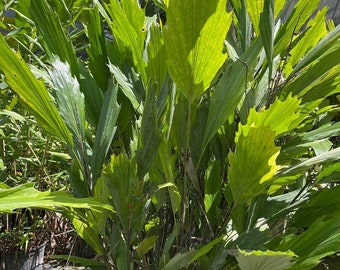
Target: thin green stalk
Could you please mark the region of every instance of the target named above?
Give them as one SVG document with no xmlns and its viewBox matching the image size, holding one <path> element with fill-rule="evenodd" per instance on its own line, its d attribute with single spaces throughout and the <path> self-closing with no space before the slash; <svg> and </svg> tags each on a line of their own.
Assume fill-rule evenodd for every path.
<svg viewBox="0 0 340 270">
<path fill-rule="evenodd" d="M 186 172 L 187 172 L 188 162 L 190 155 L 190 146 L 191 124 L 191 107 L 192 105 L 191 100 L 188 100 L 187 109 L 185 117 L 186 121 L 186 132 L 185 143 L 185 147 L 183 155 L 183 165 L 184 169 L 183 182 L 183 190 L 181 195 L 182 199 L 181 204 L 181 214 L 180 227 L 181 229 L 179 234 L 180 240 L 179 238 L 180 242 L 179 248 L 181 251 L 184 243 L 184 241 L 185 221 L 186 215 L 186 205 L 185 207 L 186 202 L 187 194 L 188 176 Z"/>
<path fill-rule="evenodd" d="M 222 235 L 225 228 L 228 224 L 231 219 L 232 212 L 234 211 L 235 207 L 235 203 L 233 203 L 229 209 L 225 218 L 225 220 L 224 220 L 220 230 L 219 231 L 217 235 L 217 238 L 221 236 Z"/>
</svg>

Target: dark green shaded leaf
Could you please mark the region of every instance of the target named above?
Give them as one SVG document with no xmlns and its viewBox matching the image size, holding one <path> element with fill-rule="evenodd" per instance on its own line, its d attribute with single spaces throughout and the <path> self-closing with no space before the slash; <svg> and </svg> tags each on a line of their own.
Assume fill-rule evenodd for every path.
<svg viewBox="0 0 340 270">
<path fill-rule="evenodd" d="M 240 101 L 245 90 L 244 87 L 248 80 L 247 73 L 252 71 L 255 68 L 254 65 L 261 49 L 261 40 L 257 39 L 254 43 L 252 47 L 248 49 L 242 57 L 241 56 L 242 61 L 233 62 L 229 60 L 222 76 L 218 83 L 210 105 L 207 122 L 202 144 L 202 149 L 205 149 L 211 139 L 218 130 L 235 110 Z M 241 62 L 245 60 L 246 66 Z"/>
<path fill-rule="evenodd" d="M 318 264 L 322 258 L 340 251 L 340 221 L 338 216 L 330 219 L 314 219 L 314 223 L 305 231 L 299 235 L 288 235 L 281 243 L 277 248 L 277 250 L 292 250 L 298 257 L 296 264 L 290 269 L 299 270 L 306 270 L 311 269 Z"/>
<path fill-rule="evenodd" d="M 197 252 L 196 250 L 191 250 L 184 253 L 179 253 L 177 254 L 165 265 L 164 270 L 176 270 L 187 267 Z"/>
<path fill-rule="evenodd" d="M 296 227 L 309 227 L 312 223 L 318 219 L 322 218 L 326 218 L 328 219 L 338 217 L 340 213 L 340 186 L 337 186 L 330 189 L 325 189 L 321 190 L 315 194 L 311 195 L 309 201 L 297 210 L 296 214 L 293 217 L 292 221 L 292 225 Z"/>
<path fill-rule="evenodd" d="M 107 155 L 116 130 L 115 126 L 120 109 L 120 107 L 117 102 L 117 98 L 118 84 L 114 87 L 111 83 L 105 94 L 102 109 L 100 115 L 98 126 L 96 132 L 95 142 L 94 143 L 92 157 L 92 172 L 94 181 L 95 182 L 99 176 Z"/>
<path fill-rule="evenodd" d="M 158 236 L 149 236 L 151 237 L 146 237 L 139 245 L 136 249 L 136 251 L 139 257 L 141 257 L 143 256 L 154 247 L 155 244 L 158 239 Z"/>
<path fill-rule="evenodd" d="M 109 68 L 111 73 L 119 85 L 123 93 L 130 101 L 134 109 L 137 111 L 140 106 L 140 102 L 139 98 L 138 100 L 134 91 L 135 90 L 133 85 L 121 70 L 117 67 L 110 63 L 109 64 Z"/>
<path fill-rule="evenodd" d="M 114 36 L 121 44 L 118 46 L 123 46 L 127 48 L 132 57 L 133 62 L 135 66 L 140 74 L 142 79 L 145 84 L 147 83 L 145 68 L 145 62 L 143 58 L 144 44 L 146 33 L 145 28 L 145 19 L 144 12 L 138 5 L 138 1 L 132 0 L 121 1 L 115 0 L 110 0 L 108 5 L 106 7 L 109 14 L 113 21 L 108 22 Z M 123 51 L 126 49 L 122 48 L 120 49 Z"/>
<path fill-rule="evenodd" d="M 89 58 L 89 67 L 93 76 L 93 77 L 103 92 L 106 90 L 108 86 L 109 70 L 107 66 L 107 58 L 106 51 L 105 34 L 103 24 L 98 9 L 98 5 L 93 8 L 88 10 L 88 23 L 86 26 L 87 33 L 89 41 L 89 45 L 86 50 L 88 54 Z"/>
<path fill-rule="evenodd" d="M 141 137 L 139 141 L 141 143 L 138 147 L 137 156 L 138 171 L 138 175 L 141 180 L 151 167 L 153 161 L 157 155 L 157 150 L 161 142 L 160 134 L 158 130 L 157 111 L 155 91 L 156 91 L 155 86 L 151 84 L 148 91 L 144 107 L 141 128 Z"/>
<path fill-rule="evenodd" d="M 65 33 L 59 18 L 58 13 L 54 12 L 48 2 L 43 0 L 35 0 L 30 2 L 30 6 L 29 11 L 34 22 L 40 34 L 41 42 L 47 54 L 51 57 L 54 55 L 58 55 L 63 62 L 68 62 L 72 73 L 72 75 L 79 76 L 78 66 L 78 62 L 76 56 L 73 46 L 71 42 L 67 37 Z"/>
<path fill-rule="evenodd" d="M 320 164 L 324 162 L 328 162 L 335 161 L 340 159 L 340 148 L 337 148 L 326 152 L 302 162 L 299 164 L 291 167 L 286 170 L 283 170 L 282 173 L 284 175 L 289 174 L 289 175 L 294 173 L 301 172 L 316 164 Z"/>
<path fill-rule="evenodd" d="M 274 1 L 272 0 L 264 0 L 263 12 L 261 13 L 260 18 L 259 29 L 260 27 L 261 36 L 264 49 L 266 53 L 267 60 L 269 69 L 268 78 L 268 83 L 269 85 L 271 80 L 273 67 L 274 45 Z"/>
</svg>

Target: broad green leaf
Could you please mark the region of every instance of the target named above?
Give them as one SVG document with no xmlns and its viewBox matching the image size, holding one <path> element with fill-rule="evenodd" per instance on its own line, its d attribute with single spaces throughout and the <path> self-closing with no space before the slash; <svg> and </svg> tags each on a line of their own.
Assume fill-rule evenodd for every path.
<svg viewBox="0 0 340 270">
<path fill-rule="evenodd" d="M 240 202 L 235 202 L 234 206 L 232 210 L 231 216 L 233 228 L 238 234 L 241 234 L 245 232 L 247 228 L 247 207 L 250 201 L 249 199 L 248 202 L 244 201 Z"/>
<path fill-rule="evenodd" d="M 230 186 L 233 196 L 236 205 L 251 199 L 256 196 L 266 192 L 266 188 L 271 184 L 274 175 L 278 169 L 275 160 L 279 152 L 279 148 L 275 146 L 275 132 L 267 127 L 262 126 L 256 127 L 252 127 L 252 123 L 248 123 L 247 126 L 240 126 L 237 136 L 236 146 L 234 152 L 230 152 L 228 156 L 230 167 L 229 165 L 228 176 Z"/>
<path fill-rule="evenodd" d="M 217 210 L 221 202 L 222 195 L 221 191 L 222 183 L 222 179 L 220 176 L 221 171 L 221 167 L 219 162 L 215 162 L 212 168 L 209 176 L 205 181 L 204 198 L 204 202 L 205 210 L 209 219 L 213 221 L 215 221 L 217 217 Z"/>
<path fill-rule="evenodd" d="M 275 38 L 274 57 L 285 52 L 285 49 L 290 45 L 295 33 L 297 33 L 311 15 L 319 5 L 320 0 L 309 0 L 305 1 L 299 1 L 295 4 L 294 8 L 286 22 L 281 26 Z"/>
<path fill-rule="evenodd" d="M 339 85 L 340 77 L 339 72 L 340 60 L 340 42 L 334 44 L 321 54 L 314 62 L 304 69 L 304 72 L 301 73 L 291 81 L 284 86 L 283 91 L 284 94 L 292 93 L 293 95 L 297 95 L 302 98 L 302 104 L 304 104 L 306 110 L 311 111 L 317 109 L 317 108 L 324 98 L 339 91 Z"/>
<path fill-rule="evenodd" d="M 84 143 L 85 131 L 85 108 L 84 95 L 80 91 L 78 82 L 76 78 L 72 77 L 70 70 L 69 64 L 60 61 L 59 56 L 52 60 L 52 68 L 49 72 L 50 76 L 55 92 L 59 111 L 71 133 L 73 134 L 76 146 L 80 146 Z"/>
<path fill-rule="evenodd" d="M 5 168 L 4 163 L 2 159 L 0 157 L 0 171 L 2 171 L 6 169 L 6 166 Z M 0 187 L 1 187 L 1 186 L 0 185 Z"/>
<path fill-rule="evenodd" d="M 64 214 L 70 219 L 78 234 L 91 245 L 98 254 L 102 254 L 102 251 L 98 236 L 98 231 L 94 230 L 95 224 L 90 224 L 84 215 L 83 210 L 86 209 L 93 211 L 93 213 L 99 214 L 103 211 L 113 211 L 112 207 L 109 205 L 101 203 L 92 198 L 76 198 L 72 195 L 64 191 L 50 192 L 48 191 L 40 192 L 33 187 L 34 183 L 27 183 L 29 184 L 20 185 L 13 188 L 0 188 L 0 212 L 12 212 L 21 208 L 39 208 L 62 212 Z"/>
<path fill-rule="evenodd" d="M 107 187 L 105 179 L 101 177 L 99 177 L 96 181 L 96 183 L 94 187 L 94 191 L 93 198 L 97 201 L 104 204 L 109 204 L 110 192 Z M 107 225 L 108 218 L 110 214 L 110 212 L 106 210 L 104 210 L 99 213 L 97 213 L 93 212 L 92 214 L 88 216 L 89 221 L 93 222 L 96 229 L 95 230 L 101 235 L 105 235 L 105 232 Z"/>
<path fill-rule="evenodd" d="M 50 1 L 49 4 L 50 5 L 52 10 L 54 10 L 56 14 L 60 17 L 61 22 L 64 23 L 69 19 L 70 15 L 70 11 L 68 7 L 68 0 L 64 0 L 62 1 Z"/>
<path fill-rule="evenodd" d="M 320 11 L 317 14 L 312 20 L 308 22 L 306 29 L 307 32 L 294 48 L 291 51 L 286 65 L 285 66 L 285 74 L 290 74 L 294 66 L 305 56 L 306 52 L 312 48 L 323 38 L 327 35 L 327 31 L 326 27 L 325 16 L 327 9 L 325 8 Z"/>
<path fill-rule="evenodd" d="M 123 93 L 130 101 L 135 110 L 138 111 L 138 109 L 140 106 L 140 100 L 138 100 L 134 92 L 133 91 L 133 86 L 131 82 L 129 80 L 119 68 L 110 63 L 109 64 L 109 68 L 111 73 L 119 85 Z"/>
<path fill-rule="evenodd" d="M 313 149 L 316 156 L 326 152 L 330 150 L 332 148 L 333 144 L 330 140 L 326 139 L 317 141 L 311 143 L 311 148 Z"/>
<path fill-rule="evenodd" d="M 107 66 L 107 59 L 105 38 L 105 34 L 103 24 L 98 9 L 98 5 L 93 8 L 88 10 L 88 22 L 86 26 L 86 30 L 89 41 L 89 45 L 86 49 L 88 55 L 89 61 L 89 68 L 95 80 L 103 92 L 106 90 L 108 86 L 109 70 Z"/>
<path fill-rule="evenodd" d="M 326 97 L 339 92 L 340 86 L 339 87 L 340 77 L 339 71 L 340 67 L 340 63 L 337 57 L 340 57 L 340 46 L 339 50 L 329 55 L 325 58 L 319 61 L 309 69 L 307 68 L 304 73 L 291 83 L 287 84 L 283 91 L 292 93 L 293 95 L 297 95 L 302 98 L 302 103 L 315 102 L 314 106 L 316 106 Z"/>
<path fill-rule="evenodd" d="M 228 56 L 223 53 L 223 46 L 225 38 L 230 26 L 232 16 L 231 13 L 226 13 L 226 0 L 198 1 L 193 1 L 185 0 L 183 1 L 170 1 L 167 10 L 167 27 L 164 34 L 164 39 L 166 48 L 168 69 L 171 77 L 177 85 L 179 89 L 189 101 L 192 101 L 202 94 L 209 86 L 218 71 Z"/>
<path fill-rule="evenodd" d="M 164 270 L 176 270 L 181 269 L 187 267 L 197 252 L 197 251 L 193 249 L 184 253 L 178 253 L 165 265 Z"/>
<path fill-rule="evenodd" d="M 75 151 L 74 151 L 70 154 L 72 154 L 72 159 L 70 164 L 69 175 L 69 181 L 72 187 L 72 192 L 78 197 L 89 197 L 92 191 L 91 188 L 92 179 L 91 181 L 91 176 L 88 165 L 88 161 L 81 163 L 82 160 L 78 158 L 88 158 L 80 155 Z"/>
<path fill-rule="evenodd" d="M 301 234 L 297 235 L 289 235 L 283 238 L 276 250 L 290 250 L 295 253 L 298 257 L 296 264 L 289 269 L 300 270 L 306 270 L 311 269 L 318 264 L 319 264 L 322 258 L 340 251 L 340 221 L 338 216 L 331 218 L 327 218 L 315 219 L 311 226 Z"/>
<path fill-rule="evenodd" d="M 274 131 L 276 136 L 278 136 L 288 132 L 294 129 L 305 117 L 300 110 L 300 100 L 296 97 L 289 96 L 283 101 L 278 99 L 267 109 L 263 109 L 257 112 L 255 108 L 251 109 L 247 120 L 247 124 L 244 128 L 244 131 L 251 127 L 268 126 L 273 131 Z"/>
<path fill-rule="evenodd" d="M 253 25 L 254 30 L 257 35 L 262 34 L 261 25 L 260 27 L 261 21 L 261 14 L 267 13 L 263 10 L 268 9 L 269 9 L 268 3 L 264 0 L 245 0 L 246 6 Z M 274 4 L 271 9 L 273 10 L 273 19 L 275 19 L 279 13 L 280 13 L 284 6 L 286 2 L 286 0 L 276 0 L 272 2 Z"/>
<path fill-rule="evenodd" d="M 180 208 L 181 200 L 181 196 L 176 185 L 175 184 L 175 173 L 174 169 L 175 163 L 173 159 L 170 154 L 170 148 L 167 140 L 163 139 L 159 147 L 158 156 L 159 162 L 165 177 L 166 183 L 164 184 L 169 185 L 170 185 L 168 189 L 169 196 L 170 198 L 172 211 L 174 216 Z"/>
<path fill-rule="evenodd" d="M 308 200 L 307 196 L 305 196 L 296 200 L 297 197 L 301 191 L 302 190 L 298 189 L 287 193 L 275 196 L 267 197 L 265 203 L 260 206 L 262 206 L 261 217 L 265 217 L 267 220 L 272 221 L 278 220 L 282 217 L 283 217 L 292 212 L 298 207 L 302 205 Z"/>
<path fill-rule="evenodd" d="M 247 9 L 248 12 L 253 25 L 254 30 L 257 35 L 261 34 L 260 33 L 259 24 L 260 26 L 260 16 L 263 11 L 264 5 L 264 0 L 247 0 L 245 1 Z"/>
<path fill-rule="evenodd" d="M 292 148 L 293 148 L 299 145 L 307 142 L 311 142 L 319 140 L 326 139 L 330 137 L 337 136 L 340 132 L 340 122 L 333 123 L 335 122 L 330 122 L 318 128 L 308 132 L 301 132 L 297 135 L 293 137 L 291 141 L 287 142 L 288 143 L 284 146 L 287 148 L 291 147 Z"/>
<path fill-rule="evenodd" d="M 30 1 L 30 5 L 29 10 L 31 17 L 35 24 L 40 34 L 39 36 L 41 39 L 40 41 L 49 57 L 56 55 L 64 62 L 67 61 L 70 66 L 71 71 L 73 75 L 79 77 L 78 63 L 74 49 L 70 39 L 68 39 L 62 27 L 60 19 L 58 15 L 52 8 L 47 1 L 41 0 L 37 0 L 33 1 Z"/>
<path fill-rule="evenodd" d="M 63 119 L 73 136 L 73 148 L 71 148 L 72 153 L 71 157 L 75 159 L 76 163 L 72 163 L 74 167 L 73 172 L 80 168 L 81 174 L 76 173 L 80 175 L 73 174 L 70 180 L 73 186 L 75 193 L 81 197 L 88 196 L 88 192 L 85 192 L 85 187 L 80 187 L 85 184 L 91 192 L 93 188 L 93 181 L 90 175 L 87 153 L 88 145 L 87 147 L 85 136 L 85 105 L 84 96 L 80 91 L 78 82 L 76 78 L 72 77 L 68 63 L 62 63 L 57 56 L 52 62 L 52 68 L 49 72 L 54 89 L 59 111 Z M 80 189 L 75 188 L 77 185 Z"/>
<path fill-rule="evenodd" d="M 226 248 L 235 248 L 236 247 L 240 249 L 249 250 L 247 251 L 253 250 L 264 249 L 264 245 L 268 240 L 272 239 L 272 235 L 270 231 L 265 228 L 269 225 L 265 224 L 261 229 L 261 226 L 257 227 L 251 227 L 253 228 L 248 227 L 249 222 L 247 225 L 248 228 L 238 235 L 238 237 L 233 236 L 232 233 L 236 234 L 234 230 L 228 233 L 232 235 L 228 236 L 231 237 L 236 238 L 235 240 L 228 242 Z M 233 249 L 229 250 L 227 249 L 227 252 L 231 255 L 237 254 L 238 250 Z M 248 214 L 248 216 L 254 214 L 246 211 L 246 214 Z M 264 219 L 259 219 L 262 220 Z"/>
<path fill-rule="evenodd" d="M 253 31 L 251 22 L 250 21 L 249 15 L 246 8 L 245 1 L 233 0 L 231 0 L 230 3 L 236 16 L 234 18 L 234 22 L 237 26 L 239 33 L 243 50 L 247 50 L 245 49 L 249 47 L 251 41 L 252 35 L 252 31 Z M 229 50 L 227 50 L 229 58 L 232 58 L 235 62 L 235 60 L 230 53 Z"/>
<path fill-rule="evenodd" d="M 32 183 L 26 183 L 28 184 L 21 185 L 11 188 L 0 188 L 0 212 L 12 212 L 17 209 L 24 208 L 41 208 L 53 210 L 57 210 L 61 211 L 65 208 L 77 208 L 88 209 L 93 211 L 100 212 L 102 209 L 113 210 L 110 205 L 105 205 L 97 201 L 92 198 L 76 198 L 72 195 L 64 191 L 49 192 L 49 191 L 40 192 L 33 187 L 35 185 Z"/>
<path fill-rule="evenodd" d="M 71 23 L 75 23 L 79 16 L 83 11 L 86 6 L 89 2 L 89 0 L 71 0 L 71 3 L 69 3 L 69 8 L 74 15 L 72 17 Z"/>
<path fill-rule="evenodd" d="M 340 25 L 338 25 L 338 26 L 328 33 L 326 37 L 325 37 L 314 47 L 310 50 L 308 52 L 302 60 L 295 66 L 293 71 L 290 76 L 294 76 L 299 73 L 302 69 L 309 65 L 314 61 L 319 58 L 323 55 L 328 54 L 335 50 L 339 50 L 340 29 Z"/>
<path fill-rule="evenodd" d="M 145 67 L 145 62 L 143 58 L 144 44 L 146 35 L 144 11 L 138 6 L 138 0 L 128 0 L 122 1 L 114 0 L 110 0 L 108 5 L 106 7 L 109 14 L 112 19 L 112 21 L 109 25 L 115 38 L 121 42 L 128 49 L 132 55 L 132 59 L 135 66 L 140 74 L 143 81 L 146 85 L 147 81 Z"/>
<path fill-rule="evenodd" d="M 308 142 L 298 144 L 294 146 L 290 146 L 281 151 L 280 155 L 278 158 L 279 163 L 291 162 L 292 158 L 297 158 L 305 153 L 308 153 L 312 148 L 314 151 L 315 155 L 319 155 L 325 152 L 326 152 L 332 148 L 332 143 L 327 139 L 319 139 L 321 140 L 316 140 Z"/>
<path fill-rule="evenodd" d="M 166 56 L 164 43 L 162 30 L 156 23 L 152 23 L 150 27 L 149 27 L 147 39 L 148 40 L 147 49 L 148 60 L 146 69 L 147 73 L 149 79 L 154 79 L 157 84 L 159 90 L 166 77 L 167 71 L 166 60 Z"/>
<path fill-rule="evenodd" d="M 98 126 L 96 132 L 95 140 L 93 148 L 91 167 L 94 181 L 94 185 L 99 176 L 103 166 L 116 130 L 115 126 L 120 109 L 120 107 L 117 102 L 118 83 L 115 87 L 111 82 L 105 94 L 101 111 Z"/>
<path fill-rule="evenodd" d="M 78 211 L 72 210 L 70 211 L 71 212 L 66 214 L 68 218 L 72 224 L 78 235 L 83 239 L 94 249 L 96 253 L 101 254 L 103 254 L 103 252 L 101 244 L 99 238 L 98 231 L 97 231 L 92 228 L 96 225 L 94 224 L 90 224 L 86 218 L 86 216 L 83 216 L 81 220 L 74 214 Z M 88 214 L 92 215 L 92 212 Z"/>
<path fill-rule="evenodd" d="M 4 115 L 8 116 L 14 120 L 18 121 L 22 123 L 24 123 L 26 119 L 21 115 L 13 111 L 5 110 L 0 110 L 0 115 Z"/>
<path fill-rule="evenodd" d="M 202 149 L 205 149 L 209 142 L 218 130 L 227 120 L 234 111 L 239 103 L 244 93 L 247 82 L 248 81 L 247 74 L 252 72 L 255 67 L 256 60 L 262 47 L 261 40 L 257 39 L 241 57 L 241 61 L 233 62 L 229 59 L 223 75 L 217 85 L 209 107 L 209 112 L 202 144 Z"/>
<path fill-rule="evenodd" d="M 142 179 L 146 173 L 150 170 L 152 163 L 157 155 L 157 151 L 159 146 L 161 142 L 161 137 L 159 132 L 157 114 L 156 100 L 155 95 L 156 90 L 154 85 L 151 83 L 147 92 L 147 95 L 144 107 L 141 126 L 139 143 L 136 158 L 137 158 L 138 172 L 138 176 Z"/>
<path fill-rule="evenodd" d="M 162 259 L 161 264 L 162 268 L 164 268 L 166 260 L 165 261 L 166 256 L 169 256 L 170 249 L 172 248 L 175 240 L 177 236 L 179 231 L 179 227 L 177 222 L 176 221 L 173 227 L 173 230 L 167 238 L 165 242 L 164 247 L 162 254 Z"/>
<path fill-rule="evenodd" d="M 273 52 L 274 42 L 274 0 L 264 0 L 264 4 L 263 11 L 260 16 L 260 21 L 259 26 L 261 34 L 261 37 L 264 48 L 266 55 L 269 69 L 268 78 L 268 84 L 270 84 L 271 79 L 272 75 L 273 65 L 273 58 L 274 50 Z M 259 2 L 257 1 L 252 1 L 255 2 Z"/>
<path fill-rule="evenodd" d="M 302 162 L 299 164 L 291 167 L 283 171 L 282 172 L 283 175 L 295 173 L 303 171 L 312 166 L 318 164 L 322 164 L 323 162 L 327 162 L 336 161 L 340 159 L 340 147 L 337 148 L 326 152 Z"/>
<path fill-rule="evenodd" d="M 338 217 L 340 213 L 340 186 L 336 186 L 329 189 L 323 189 L 316 193 L 310 196 L 309 201 L 297 210 L 293 217 L 291 221 L 291 225 L 295 227 L 308 227 L 318 219 L 323 218 L 328 218 L 326 219 L 334 218 Z"/>
<path fill-rule="evenodd" d="M 316 182 L 316 184 L 321 183 L 326 183 L 337 182 L 340 178 L 340 164 L 338 161 L 337 163 L 329 165 L 324 165 L 321 170 L 321 171 L 318 176 Z"/>
<path fill-rule="evenodd" d="M 158 236 L 149 236 L 151 237 L 147 237 L 144 239 L 143 240 L 136 249 L 136 251 L 139 257 L 141 257 L 143 256 L 154 247 L 158 239 Z"/>
<path fill-rule="evenodd" d="M 100 261 L 95 260 L 91 258 L 91 259 L 73 256 L 70 256 L 69 254 L 67 255 L 49 255 L 48 258 L 54 260 L 60 260 L 67 261 L 78 264 L 84 266 L 88 267 L 92 270 L 105 270 L 107 269 L 104 263 Z"/>
<path fill-rule="evenodd" d="M 143 181 L 139 179 L 136 172 L 137 168 L 135 160 L 128 158 L 125 154 L 121 154 L 118 156 L 111 156 L 111 161 L 103 168 L 102 175 L 111 194 L 110 198 L 119 218 L 120 223 L 123 229 L 124 234 L 129 235 L 131 242 L 144 224 L 144 208 Z"/>
<path fill-rule="evenodd" d="M 215 239 L 211 241 L 207 244 L 199 249 L 197 251 L 195 255 L 191 260 L 190 263 L 194 263 L 193 262 L 209 252 L 214 246 L 222 241 L 223 237 L 223 236 L 220 237 Z"/>
<path fill-rule="evenodd" d="M 22 100 L 25 104 L 36 117 L 39 123 L 45 130 L 54 135 L 71 146 L 73 145 L 72 137 L 56 108 L 47 90 L 42 82 L 37 80 L 30 71 L 26 64 L 21 57 L 13 52 L 6 43 L 4 39 L 0 36 L 0 48 L 1 52 L 0 57 L 0 69 L 4 74 L 7 83 L 11 88 Z"/>
<path fill-rule="evenodd" d="M 291 269 L 290 267 L 294 264 L 293 260 L 296 255 L 290 251 L 284 252 L 276 251 L 259 251 L 259 250 L 248 252 L 243 250 L 239 250 L 239 252 L 236 258 L 239 264 L 240 270 L 276 270 Z"/>
<path fill-rule="evenodd" d="M 103 101 L 103 91 L 99 87 L 95 81 L 87 67 L 81 62 L 79 66 L 80 73 L 80 77 L 78 80 L 80 87 L 80 89 L 84 95 L 85 100 L 86 118 L 87 121 L 96 127 L 98 124 L 101 109 Z"/>
<path fill-rule="evenodd" d="M 278 18 L 277 17 L 283 9 L 287 1 L 285 0 L 278 0 L 274 1 L 274 18 Z"/>
</svg>

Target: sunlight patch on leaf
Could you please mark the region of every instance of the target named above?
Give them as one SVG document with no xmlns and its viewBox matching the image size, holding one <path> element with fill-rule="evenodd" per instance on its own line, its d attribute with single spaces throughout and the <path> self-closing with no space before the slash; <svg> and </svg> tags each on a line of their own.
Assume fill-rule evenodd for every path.
<svg viewBox="0 0 340 270">
<path fill-rule="evenodd" d="M 69 65 L 61 61 L 60 61 L 59 57 L 55 57 L 52 62 L 53 69 L 49 71 L 50 76 L 54 86 L 56 93 L 56 97 L 60 113 L 64 120 L 66 124 L 79 143 L 82 143 L 85 133 L 85 108 L 84 95 L 80 91 L 78 82 L 76 78 L 72 77 Z"/>
<path fill-rule="evenodd" d="M 4 38 L 0 37 L 0 69 L 4 73 L 6 82 L 11 88 L 16 93 L 37 119 L 39 124 L 47 131 L 60 139 L 70 145 L 74 145 L 70 133 L 62 119 L 47 90 L 43 82 L 37 80 L 27 66 L 23 59 L 19 55 L 12 51 L 5 41 Z"/>
<path fill-rule="evenodd" d="M 96 211 L 101 211 L 102 208 L 112 211 L 112 207 L 108 205 L 102 204 L 98 202 L 92 198 L 76 198 L 72 195 L 64 191 L 48 192 L 50 191 L 40 192 L 33 187 L 35 185 L 32 183 L 27 183 L 29 184 L 20 185 L 13 188 L 0 188 L 0 212 L 12 212 L 17 209 L 24 208 L 33 208 L 56 209 L 62 209 L 62 207 L 77 208 L 83 208 L 90 209 Z"/>
<path fill-rule="evenodd" d="M 264 5 L 264 0 L 246 0 L 245 3 L 246 1 L 247 10 L 251 19 L 254 29 L 255 32 L 258 36 L 260 32 L 259 26 L 260 22 L 260 14 L 262 13 Z"/>
<path fill-rule="evenodd" d="M 277 251 L 261 251 L 257 250 L 249 252 L 240 249 L 236 258 L 239 264 L 240 270 L 279 270 L 288 269 L 294 264 L 293 259 L 296 255 L 290 251 L 285 252 Z"/>
<path fill-rule="evenodd" d="M 108 5 L 105 6 L 107 10 L 113 21 L 108 23 L 115 38 L 120 41 L 120 45 L 127 48 L 120 48 L 122 51 L 127 50 L 131 54 L 133 62 L 140 74 L 145 84 L 147 79 L 145 69 L 145 62 L 143 58 L 144 43 L 146 35 L 146 32 L 144 28 L 145 20 L 144 12 L 138 5 L 138 1 L 132 0 L 119 1 L 117 0 L 110 0 Z"/>
<path fill-rule="evenodd" d="M 236 143 L 235 151 L 229 153 L 228 157 L 230 166 L 228 172 L 228 176 L 230 185 L 235 203 L 236 204 L 244 202 L 256 196 L 266 192 L 266 188 L 271 184 L 271 180 L 278 169 L 275 160 L 279 152 L 280 148 L 275 146 L 274 139 L 276 133 L 269 128 L 263 126 L 255 127 L 241 126 L 237 135 L 238 139 Z"/>
<path fill-rule="evenodd" d="M 267 109 L 263 109 L 258 112 L 255 108 L 251 108 L 247 121 L 247 125 L 243 128 L 246 136 L 247 132 L 247 128 L 252 126 L 257 127 L 262 126 L 267 126 L 275 132 L 276 136 L 281 135 L 295 128 L 302 120 L 305 116 L 301 114 L 300 107 L 300 101 L 297 97 L 287 96 L 286 100 L 282 101 L 278 99 Z M 236 136 L 236 142 L 238 137 Z M 237 134 L 240 135 L 240 133 Z"/>
<path fill-rule="evenodd" d="M 307 23 L 306 30 L 307 32 L 294 48 L 291 50 L 289 60 L 288 60 L 284 70 L 285 74 L 290 74 L 294 67 L 298 62 L 306 53 L 309 49 L 315 46 L 320 40 L 320 39 L 324 38 L 327 34 L 326 24 L 324 19 L 327 9 L 325 8 L 320 11 L 317 14 L 312 20 Z"/>
<path fill-rule="evenodd" d="M 167 57 L 167 63 L 170 75 L 184 95 L 188 100 L 192 101 L 204 92 L 209 86 L 218 71 L 227 58 L 227 55 L 223 53 L 224 42 L 226 34 L 230 26 L 232 17 L 230 13 L 226 13 L 225 7 L 226 5 L 226 0 L 200 1 L 170 1 L 167 11 L 167 28 L 164 35 Z"/>
</svg>

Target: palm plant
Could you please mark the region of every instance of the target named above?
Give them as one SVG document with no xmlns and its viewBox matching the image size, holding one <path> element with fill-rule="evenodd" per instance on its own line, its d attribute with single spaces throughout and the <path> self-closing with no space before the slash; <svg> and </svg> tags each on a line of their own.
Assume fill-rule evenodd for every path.
<svg viewBox="0 0 340 270">
<path fill-rule="evenodd" d="M 338 115 L 340 28 L 325 20 L 326 8 L 315 12 L 320 0 L 299 1 L 288 15 L 286 1 L 224 1 L 153 1 L 156 15 L 147 16 L 136 0 L 76 1 L 51 2 L 37 0 L 12 4 L 17 13 L 13 32 L 0 40 L 0 68 L 8 85 L 20 98 L 43 128 L 65 144 L 72 159 L 69 169 L 70 181 L 75 198 L 65 194 L 61 198 L 50 193 L 41 193 L 41 197 L 31 203 L 25 192 L 26 186 L 1 190 L 0 202 L 14 200 L 18 189 L 27 200 L 23 207 L 58 207 L 72 222 L 79 235 L 91 245 L 108 269 L 179 269 L 183 268 L 218 269 L 232 268 L 255 269 L 253 265 L 261 265 L 262 269 L 312 269 L 322 258 L 340 251 L 337 201 L 339 192 L 336 182 L 339 176 Z M 13 204 L 5 207 L 0 207 L 1 211 L 17 209 L 21 204 Z M 22 58 L 11 50 L 10 45 L 22 51 Z M 158 17 L 160 11 L 166 14 L 166 19 Z M 91 204 L 83 205 L 87 199 Z M 72 204 L 65 203 L 66 197 Z"/>
</svg>

